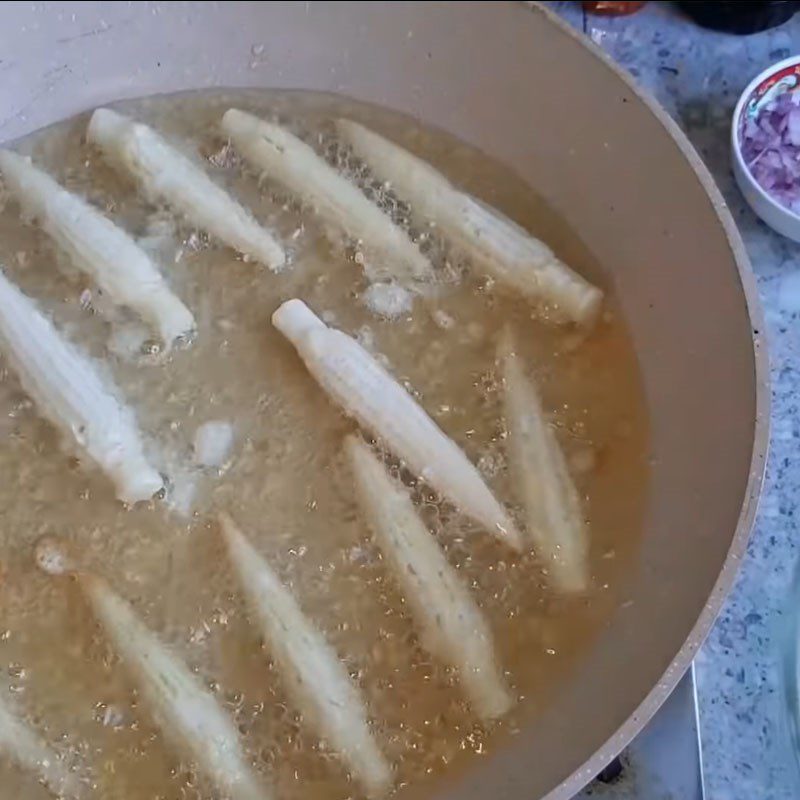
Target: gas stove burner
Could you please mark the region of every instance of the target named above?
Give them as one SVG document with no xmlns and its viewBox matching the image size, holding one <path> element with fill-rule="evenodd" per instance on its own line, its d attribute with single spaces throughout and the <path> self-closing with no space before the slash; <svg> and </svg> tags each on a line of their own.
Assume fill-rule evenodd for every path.
<svg viewBox="0 0 800 800">
<path fill-rule="evenodd" d="M 693 666 L 676 687 L 674 691 L 648 725 L 620 757 L 613 760 L 575 800 L 651 800 L 656 797 L 666 800 L 704 800 L 702 768 L 702 752 L 700 743 L 694 670 Z"/>
</svg>

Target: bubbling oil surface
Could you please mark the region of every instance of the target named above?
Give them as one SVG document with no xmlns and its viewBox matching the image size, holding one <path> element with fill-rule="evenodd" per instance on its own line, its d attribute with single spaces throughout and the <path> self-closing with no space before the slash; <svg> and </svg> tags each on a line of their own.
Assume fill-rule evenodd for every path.
<svg viewBox="0 0 800 800">
<path fill-rule="evenodd" d="M 626 573 L 634 569 L 647 476 L 647 419 L 631 340 L 609 297 L 606 317 L 589 336 L 541 322 L 527 305 L 478 276 L 332 137 L 330 121 L 337 116 L 357 118 L 422 155 L 464 187 L 548 242 L 564 260 L 603 286 L 603 274 L 569 226 L 509 169 L 451 137 L 391 112 L 329 95 L 278 91 L 225 91 L 154 97 L 117 106 L 176 139 L 287 245 L 292 264 L 279 274 L 243 260 L 145 199 L 84 142 L 85 115 L 65 121 L 16 143 L 68 188 L 89 198 L 151 251 L 174 290 L 193 311 L 199 324 L 196 342 L 162 360 L 141 357 L 143 335 L 133 315 L 110 309 L 96 286 L 65 263 L 39 229 L 20 220 L 16 203 L 7 200 L 0 215 L 0 260 L 9 276 L 112 376 L 134 408 L 155 460 L 172 477 L 175 502 L 193 505 L 188 518 L 158 502 L 124 511 L 104 476 L 81 468 L 26 398 L 10 370 L 0 375 L 0 614 L 0 691 L 69 763 L 86 771 L 96 797 L 139 800 L 215 797 L 192 764 L 183 763 L 155 727 L 124 664 L 115 657 L 74 583 L 38 573 L 31 554 L 37 537 L 52 533 L 68 541 L 86 568 L 105 576 L 145 620 L 200 677 L 234 718 L 255 769 L 270 777 L 280 799 L 360 797 L 360 790 L 289 705 L 277 673 L 248 619 L 220 543 L 213 512 L 228 511 L 295 593 L 304 610 L 327 635 L 365 695 L 380 744 L 396 770 L 396 785 L 420 784 L 468 765 L 544 706 L 599 635 L 622 599 Z M 424 517 L 491 624 L 499 660 L 520 703 L 492 730 L 478 724 L 452 673 L 421 650 L 402 598 L 360 518 L 341 444 L 353 425 L 329 403 L 269 319 L 277 305 L 299 296 L 327 321 L 354 335 L 383 359 L 479 468 L 500 499 L 519 511 L 506 469 L 502 407 L 494 359 L 496 337 L 510 322 L 586 501 L 591 530 L 591 592 L 569 600 L 552 593 L 534 557 L 513 555 L 422 486 L 413 487 Z M 437 268 L 435 286 L 396 320 L 380 319 L 362 302 L 370 280 L 386 277 L 384 264 L 360 263 L 358 244 L 331 230 L 279 188 L 253 174 L 218 135 L 218 119 L 231 105 L 284 122 L 353 179 L 418 240 Z M 191 442 L 197 426 L 214 418 L 233 422 L 236 436 L 231 462 L 222 471 L 192 469 Z M 0 758 L 0 782 L 9 797 L 46 798 L 45 789 Z"/>
</svg>

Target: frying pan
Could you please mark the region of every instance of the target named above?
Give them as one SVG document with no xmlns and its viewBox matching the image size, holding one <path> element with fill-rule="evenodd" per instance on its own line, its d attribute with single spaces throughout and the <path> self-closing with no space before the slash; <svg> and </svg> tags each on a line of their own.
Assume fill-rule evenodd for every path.
<svg viewBox="0 0 800 800">
<path fill-rule="evenodd" d="M 604 284 L 614 292 L 632 332 L 651 422 L 652 474 L 639 561 L 628 592 L 630 598 L 541 715 L 464 774 L 434 788 L 438 798 L 568 799 L 626 745 L 664 700 L 693 657 L 730 586 L 754 516 L 767 447 L 768 404 L 766 359 L 753 280 L 744 250 L 722 198 L 692 147 L 668 117 L 602 56 L 541 9 L 510 3 L 74 3 L 6 3 L 0 9 L 0 140 L 11 139 L 82 110 L 125 97 L 212 86 L 264 86 L 334 91 L 403 111 L 450 132 L 508 164 L 566 218 L 605 270 Z"/>
</svg>

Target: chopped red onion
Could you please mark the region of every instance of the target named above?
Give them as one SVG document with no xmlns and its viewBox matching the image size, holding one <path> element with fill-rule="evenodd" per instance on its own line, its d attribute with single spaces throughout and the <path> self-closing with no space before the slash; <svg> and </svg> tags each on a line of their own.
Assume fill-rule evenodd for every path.
<svg viewBox="0 0 800 800">
<path fill-rule="evenodd" d="M 747 118 L 740 132 L 740 142 L 743 159 L 749 170 L 757 182 L 773 199 L 794 212 L 800 214 L 800 93 L 784 92 L 761 109 L 757 116 Z"/>
</svg>

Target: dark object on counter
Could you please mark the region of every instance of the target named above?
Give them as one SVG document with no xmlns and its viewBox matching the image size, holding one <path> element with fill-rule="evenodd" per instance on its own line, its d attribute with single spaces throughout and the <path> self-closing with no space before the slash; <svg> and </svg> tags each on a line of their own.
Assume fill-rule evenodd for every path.
<svg viewBox="0 0 800 800">
<path fill-rule="evenodd" d="M 621 760 L 618 756 L 606 767 L 601 771 L 597 777 L 597 780 L 605 784 L 611 784 L 616 782 L 621 776 L 623 772 L 623 765 Z"/>
<path fill-rule="evenodd" d="M 619 16 L 631 14 L 639 10 L 645 5 L 645 1 L 637 2 L 629 2 L 609 0 L 599 0 L 596 2 L 582 2 L 584 10 L 590 13 L 603 16 Z"/>
<path fill-rule="evenodd" d="M 696 2 L 686 1 L 677 3 L 683 12 L 700 25 L 707 28 L 742 35 L 750 34 L 776 27 L 788 21 L 800 7 L 800 3 L 795 0 L 770 0 L 759 2 L 747 2 L 739 0 L 741 2 Z"/>
</svg>

